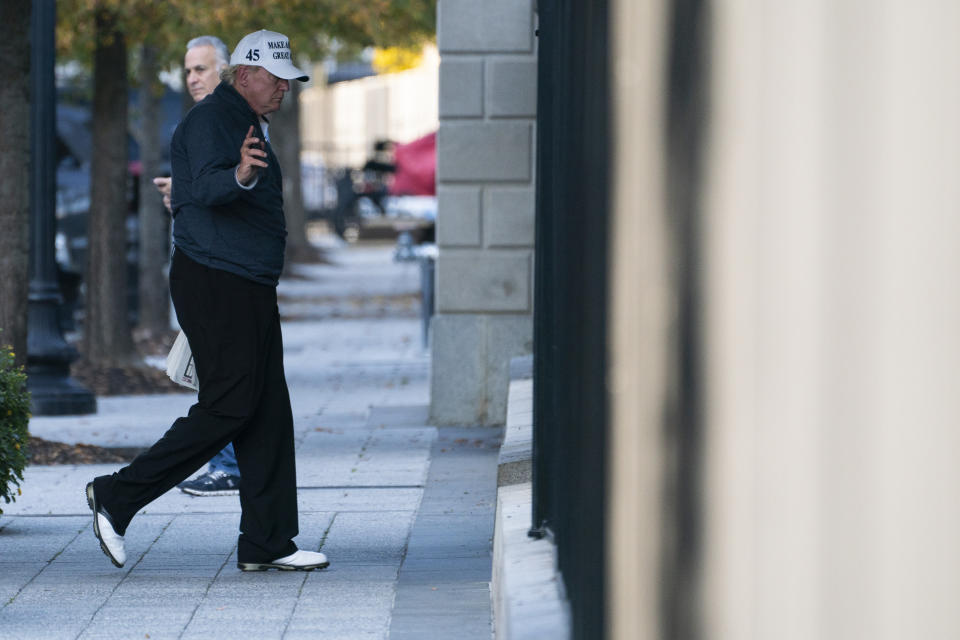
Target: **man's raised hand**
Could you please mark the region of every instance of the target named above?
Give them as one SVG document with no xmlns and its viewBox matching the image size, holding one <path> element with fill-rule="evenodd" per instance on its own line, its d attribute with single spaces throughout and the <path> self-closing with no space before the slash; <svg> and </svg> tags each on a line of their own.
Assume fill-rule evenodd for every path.
<svg viewBox="0 0 960 640">
<path fill-rule="evenodd" d="M 261 167 L 265 168 L 269 165 L 264 160 L 267 156 L 260 139 L 254 136 L 254 128 L 251 124 L 241 147 L 241 159 L 236 171 L 237 180 L 243 185 L 247 185 L 256 177 L 257 173 Z"/>
</svg>

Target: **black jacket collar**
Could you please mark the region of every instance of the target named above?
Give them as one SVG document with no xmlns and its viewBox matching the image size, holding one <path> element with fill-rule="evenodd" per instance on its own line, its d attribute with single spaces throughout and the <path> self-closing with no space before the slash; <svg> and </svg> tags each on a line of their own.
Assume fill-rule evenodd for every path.
<svg viewBox="0 0 960 640">
<path fill-rule="evenodd" d="M 264 123 L 269 124 L 269 119 L 265 116 L 257 116 L 244 97 L 238 93 L 233 86 L 224 82 L 220 82 L 216 87 L 212 95 L 216 94 L 217 98 L 225 102 L 231 106 L 241 110 L 258 123 Z"/>
<path fill-rule="evenodd" d="M 216 96 L 216 98 L 223 101 L 230 106 L 241 110 L 253 120 L 259 121 L 258 117 L 244 97 L 238 93 L 233 86 L 222 81 L 215 89 L 212 95 Z"/>
</svg>

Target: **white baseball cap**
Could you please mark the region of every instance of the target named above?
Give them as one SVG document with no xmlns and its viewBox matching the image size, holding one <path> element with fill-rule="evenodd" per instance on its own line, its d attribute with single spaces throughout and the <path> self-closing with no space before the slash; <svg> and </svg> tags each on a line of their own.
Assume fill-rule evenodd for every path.
<svg viewBox="0 0 960 640">
<path fill-rule="evenodd" d="M 273 31 L 259 30 L 245 36 L 237 45 L 230 58 L 230 65 L 237 65 L 260 66 L 279 78 L 290 80 L 295 79 L 306 82 L 310 78 L 291 63 L 291 51 L 288 38 L 284 35 Z"/>
</svg>

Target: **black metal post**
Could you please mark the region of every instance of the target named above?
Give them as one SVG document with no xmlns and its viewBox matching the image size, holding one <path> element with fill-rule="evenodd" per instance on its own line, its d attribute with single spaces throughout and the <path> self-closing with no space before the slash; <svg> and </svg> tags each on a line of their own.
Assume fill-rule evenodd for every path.
<svg viewBox="0 0 960 640">
<path fill-rule="evenodd" d="M 538 2 L 538 57 L 536 222 L 533 325 L 534 343 L 533 387 L 534 391 L 532 457 L 532 527 L 528 534 L 536 539 L 548 535 L 555 515 L 550 499 L 553 455 L 550 430 L 556 408 L 554 371 L 556 367 L 557 335 L 555 328 L 557 315 L 556 302 L 553 290 L 556 277 L 554 206 L 555 174 L 554 165 L 555 115 L 555 89 L 559 65 L 557 2 Z"/>
<path fill-rule="evenodd" d="M 56 101 L 54 77 L 55 55 L 55 0 L 36 0 L 32 4 L 31 33 L 31 252 L 28 312 L 28 344 L 27 363 L 28 385 L 32 399 L 32 412 L 36 415 L 90 414 L 96 411 L 96 396 L 69 377 L 69 366 L 78 354 L 65 340 L 59 327 L 58 308 L 62 302 L 57 277 L 54 248 L 56 224 L 55 213 L 55 109 Z"/>
<path fill-rule="evenodd" d="M 435 292 L 434 288 L 435 268 L 435 258 L 430 255 L 424 255 L 419 258 L 421 277 L 421 297 L 422 341 L 422 345 L 425 350 L 429 347 L 429 334 L 430 326 L 434 312 L 434 302 Z"/>
<path fill-rule="evenodd" d="M 542 0 L 538 3 L 538 76 L 535 303 L 534 308 L 533 489 L 531 537 L 549 537 L 556 544 L 557 562 L 571 611 L 571 637 L 577 640 L 604 639 L 607 559 L 605 554 L 607 441 L 607 247 L 610 161 L 608 1 Z"/>
</svg>

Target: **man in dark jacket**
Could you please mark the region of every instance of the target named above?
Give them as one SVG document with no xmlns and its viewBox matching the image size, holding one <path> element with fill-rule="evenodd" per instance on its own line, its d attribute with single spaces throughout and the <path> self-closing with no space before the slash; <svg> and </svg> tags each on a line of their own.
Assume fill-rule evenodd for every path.
<svg viewBox="0 0 960 640">
<path fill-rule="evenodd" d="M 135 513 L 193 473 L 227 443 L 233 441 L 243 481 L 239 492 L 242 510 L 237 555 L 240 570 L 288 569 L 309 570 L 329 565 L 323 553 L 298 550 L 292 539 L 298 534 L 293 422 L 283 365 L 281 333 L 275 289 L 282 269 L 286 233 L 282 197 L 282 178 L 277 159 L 266 140 L 264 116 L 278 110 L 291 80 L 307 81 L 307 76 L 292 64 L 288 39 L 281 34 L 262 30 L 243 37 L 233 53 L 220 85 L 189 112 L 174 134 L 171 146 L 175 250 L 170 271 L 170 289 L 178 319 L 192 349 L 200 386 L 198 401 L 184 418 L 179 418 L 159 441 L 116 474 L 98 477 L 87 485 L 87 498 L 93 512 L 94 530 L 104 552 L 117 567 L 125 562 L 123 535 Z"/>
</svg>

